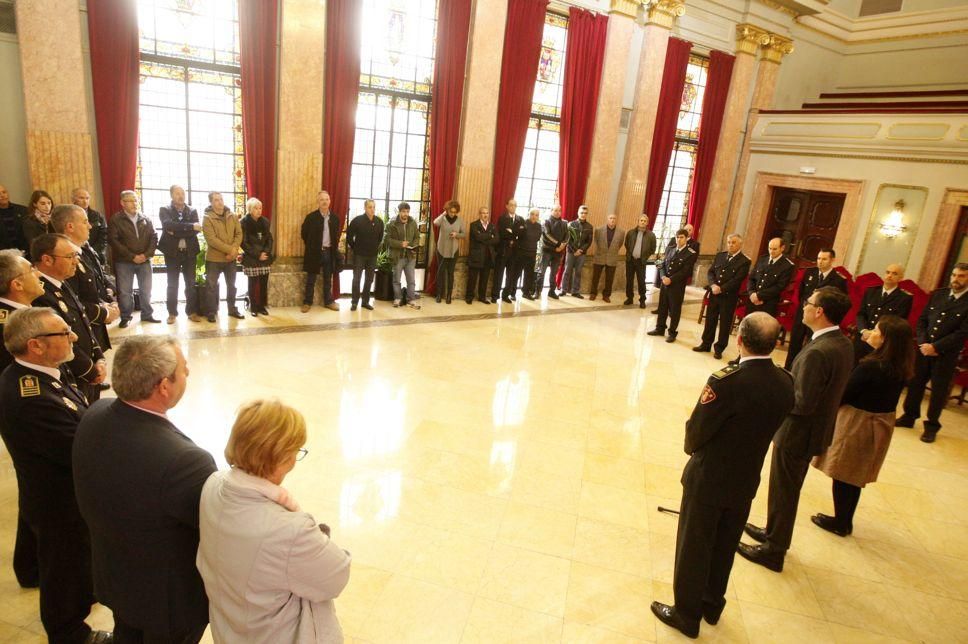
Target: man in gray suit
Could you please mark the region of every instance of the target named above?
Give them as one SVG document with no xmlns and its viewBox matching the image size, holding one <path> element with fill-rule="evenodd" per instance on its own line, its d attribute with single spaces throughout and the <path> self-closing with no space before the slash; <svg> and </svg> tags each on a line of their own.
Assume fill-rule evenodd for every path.
<svg viewBox="0 0 968 644">
<path fill-rule="evenodd" d="M 606 225 L 594 230 L 594 243 L 595 251 L 593 259 L 593 269 L 590 300 L 596 300 L 598 292 L 598 284 L 603 268 L 605 272 L 605 281 L 602 293 L 603 299 L 606 303 L 610 303 L 610 297 L 620 249 L 624 246 L 625 230 L 617 226 L 617 214 L 608 214 Z"/>
<path fill-rule="evenodd" d="M 763 545 L 753 546 L 740 543 L 737 550 L 742 557 L 776 572 L 782 572 L 784 556 L 791 544 L 800 494 L 811 458 L 824 452 L 830 445 L 841 398 L 853 366 L 853 349 L 850 341 L 840 332 L 839 325 L 852 305 L 846 293 L 832 287 L 818 288 L 804 303 L 803 320 L 813 333 L 812 339 L 796 358 L 792 366 L 795 390 L 795 406 L 774 436 L 769 488 L 767 524 L 764 529 L 747 523 L 745 532 Z"/>
</svg>

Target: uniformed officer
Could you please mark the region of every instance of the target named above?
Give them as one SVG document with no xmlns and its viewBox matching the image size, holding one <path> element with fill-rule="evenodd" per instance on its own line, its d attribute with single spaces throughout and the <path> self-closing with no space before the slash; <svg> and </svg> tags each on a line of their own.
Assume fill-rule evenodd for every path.
<svg viewBox="0 0 968 644">
<path fill-rule="evenodd" d="M 770 357 L 780 331 L 778 322 L 766 313 L 758 312 L 745 317 L 739 327 L 737 340 L 741 356 L 739 366 L 728 365 L 709 378 L 687 423 L 684 450 L 691 457 L 682 474 L 683 491 L 677 535 L 674 578 L 674 606 L 654 601 L 650 607 L 659 620 L 693 638 L 698 636 L 701 617 L 713 626 L 717 623 L 725 605 L 725 593 L 735 553 L 758 486 L 764 458 L 774 433 L 794 405 L 793 376 L 774 364 Z"/>
<path fill-rule="evenodd" d="M 55 232 L 63 234 L 76 246 L 82 250 L 75 274 L 66 280 L 81 302 L 90 322 L 96 338 L 103 351 L 109 350 L 111 345 L 106 326 L 120 317 L 120 311 L 111 291 L 97 254 L 89 243 L 92 227 L 84 210 L 76 205 L 58 205 L 52 210 L 50 223 Z"/>
<path fill-rule="evenodd" d="M 646 334 L 653 336 L 665 335 L 667 316 L 669 320 L 667 343 L 675 342 L 687 282 L 691 278 L 693 268 L 698 257 L 697 252 L 686 243 L 690 236 L 686 229 L 679 229 L 676 234 L 676 246 L 668 250 L 659 266 L 660 286 L 659 310 L 656 327 Z"/>
<path fill-rule="evenodd" d="M 759 311 L 764 311 L 776 317 L 781 294 L 795 275 L 795 265 L 788 257 L 784 256 L 785 244 L 781 238 L 772 238 L 768 244 L 768 254 L 759 259 L 750 275 L 748 283 L 749 303 L 746 312 Z"/>
<path fill-rule="evenodd" d="M 49 306 L 64 318 L 78 337 L 70 366 L 72 371 L 81 382 L 82 390 L 90 401 L 98 399 L 100 392 L 99 384 L 105 381 L 106 361 L 82 304 L 66 281 L 73 276 L 79 263 L 80 253 L 65 235 L 46 234 L 37 237 L 32 243 L 32 257 L 36 258 L 35 264 L 41 272 L 45 293 L 34 301 L 34 306 Z"/>
<path fill-rule="evenodd" d="M 727 237 L 725 250 L 718 253 L 707 272 L 707 287 L 708 299 L 703 333 L 701 343 L 692 350 L 699 352 L 708 352 L 714 348 L 714 358 L 720 359 L 728 343 L 740 289 L 743 281 L 749 274 L 751 259 L 741 252 L 743 237 L 737 234 L 732 234 Z M 718 340 L 715 339 L 718 327 Z"/>
<path fill-rule="evenodd" d="M 500 289 L 501 301 L 509 303 L 516 299 L 517 283 L 521 275 L 523 258 L 519 252 L 519 248 L 524 241 L 527 227 L 525 218 L 516 213 L 517 202 L 511 198 L 506 205 L 506 212 L 499 217 L 498 222 L 500 240 L 499 252 L 503 254 L 504 270 L 503 277 L 496 267 L 494 276 L 495 284 L 494 289 Z M 503 278 L 503 287 L 499 282 Z"/>
<path fill-rule="evenodd" d="M 825 248 L 818 251 L 816 266 L 806 269 L 800 282 L 798 293 L 798 301 L 800 305 L 796 311 L 788 345 L 788 352 L 784 368 L 790 371 L 794 360 L 802 348 L 805 341 L 809 341 L 812 333 L 803 322 L 803 305 L 814 291 L 822 287 L 830 286 L 838 289 L 849 295 L 846 279 L 833 269 L 833 265 L 836 254 L 832 248 Z"/>
<path fill-rule="evenodd" d="M 913 302 L 913 298 L 911 294 L 898 287 L 899 283 L 904 277 L 904 268 L 897 264 L 891 264 L 886 267 L 882 286 L 875 286 L 867 289 L 863 296 L 855 321 L 857 332 L 854 338 L 855 363 L 859 363 L 861 359 L 870 353 L 873 349 L 865 340 L 876 325 L 881 316 L 894 315 L 906 320 L 910 314 Z"/>
<path fill-rule="evenodd" d="M 916 334 L 919 350 L 916 355 L 915 376 L 908 384 L 908 392 L 903 405 L 904 414 L 896 421 L 895 426 L 911 428 L 921 413 L 921 404 L 927 383 L 930 379 L 932 393 L 921 439 L 925 443 L 933 443 L 940 428 L 940 415 L 945 405 L 959 356 L 968 336 L 968 297 L 964 297 L 968 289 L 968 263 L 958 263 L 952 270 L 949 287 L 935 290 L 917 322 Z"/>
<path fill-rule="evenodd" d="M 66 364 L 73 358 L 72 345 L 77 338 L 66 322 L 50 308 L 35 307 L 16 311 L 9 316 L 4 329 L 4 343 L 16 360 L 0 376 L 0 434 L 10 454 L 17 476 L 21 514 L 38 544 L 40 616 L 50 642 L 67 644 L 110 641 L 111 634 L 93 630 L 84 622 L 94 601 L 89 531 L 80 514 L 75 497 L 72 473 L 72 447 L 76 428 L 88 401 L 75 385 Z"/>
<path fill-rule="evenodd" d="M 84 212 L 90 226 L 90 232 L 89 241 L 90 249 L 97 259 L 98 263 L 102 265 L 106 263 L 107 259 L 106 253 L 108 241 L 107 236 L 107 221 L 105 215 L 90 207 L 91 195 L 85 188 L 75 188 L 72 192 L 72 204 L 80 207 Z"/>
</svg>

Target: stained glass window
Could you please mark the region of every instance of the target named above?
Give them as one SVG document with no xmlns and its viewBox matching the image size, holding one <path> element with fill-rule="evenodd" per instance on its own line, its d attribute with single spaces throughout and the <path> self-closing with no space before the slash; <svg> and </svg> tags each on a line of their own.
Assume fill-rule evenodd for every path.
<svg viewBox="0 0 968 644">
<path fill-rule="evenodd" d="M 186 187 L 188 201 L 201 212 L 208 204 L 208 192 L 221 191 L 227 206 L 239 213 L 244 212 L 245 191 L 238 36 L 237 0 L 138 0 L 141 47 L 138 168 L 136 189 L 140 192 L 143 211 L 159 228 L 158 209 L 170 202 L 169 188 L 173 183 Z"/>
<path fill-rule="evenodd" d="M 540 208 L 542 220 L 548 217 L 551 209 L 558 201 L 558 180 L 560 129 L 560 121 L 563 92 L 565 49 L 567 37 L 567 17 L 548 12 L 546 16 L 542 39 L 542 44 L 532 102 L 531 117 L 515 194 L 519 209 L 526 213 L 531 208 Z"/>
<path fill-rule="evenodd" d="M 688 203 L 694 172 L 702 104 L 707 80 L 709 62 L 707 58 L 692 54 L 687 67 L 686 78 L 677 125 L 676 136 L 657 217 L 654 229 L 661 253 L 668 243 L 685 223 L 688 212 Z"/>
<path fill-rule="evenodd" d="M 362 214 L 365 199 L 374 199 L 378 215 L 395 216 L 397 203 L 406 200 L 411 206 L 411 215 L 417 219 L 421 242 L 417 258 L 417 267 L 426 267 L 428 251 L 427 234 L 431 217 L 429 198 L 429 124 L 436 30 L 436 0 L 363 0 L 363 36 L 361 40 L 361 73 L 350 189 L 349 218 Z"/>
</svg>

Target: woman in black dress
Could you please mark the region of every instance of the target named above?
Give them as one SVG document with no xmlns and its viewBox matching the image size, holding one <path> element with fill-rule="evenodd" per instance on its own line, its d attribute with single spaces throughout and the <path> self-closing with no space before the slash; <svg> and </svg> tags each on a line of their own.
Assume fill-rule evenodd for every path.
<svg viewBox="0 0 968 644">
<path fill-rule="evenodd" d="M 240 223 L 243 232 L 242 249 L 243 253 L 242 260 L 243 273 L 248 277 L 248 287 L 249 307 L 251 316 L 268 315 L 267 304 L 267 293 L 270 268 L 273 261 L 273 241 L 268 220 L 262 217 L 263 204 L 259 199 L 251 198 L 246 201 L 246 213 Z"/>
<path fill-rule="evenodd" d="M 33 239 L 48 232 L 52 232 L 49 225 L 49 221 L 53 203 L 51 196 L 45 190 L 35 190 L 31 196 L 28 208 L 28 213 L 23 221 L 22 228 L 28 250 Z"/>
<path fill-rule="evenodd" d="M 831 445 L 825 453 L 814 458 L 813 465 L 833 479 L 834 516 L 815 514 L 811 520 L 816 526 L 840 536 L 852 534 L 854 514 L 863 486 L 876 480 L 887 453 L 893 432 L 898 401 L 905 384 L 913 375 L 915 355 L 915 340 L 910 324 L 898 316 L 889 315 L 881 318 L 865 340 L 875 350 L 861 361 L 852 372 L 842 399 Z"/>
</svg>

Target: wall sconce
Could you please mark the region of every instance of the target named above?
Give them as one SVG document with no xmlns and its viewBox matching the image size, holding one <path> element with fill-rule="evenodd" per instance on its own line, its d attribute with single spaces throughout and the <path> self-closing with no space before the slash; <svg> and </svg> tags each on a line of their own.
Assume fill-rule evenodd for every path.
<svg viewBox="0 0 968 644">
<path fill-rule="evenodd" d="M 881 234 L 889 239 L 893 239 L 897 237 L 902 233 L 906 231 L 906 227 L 903 223 L 903 210 L 906 202 L 902 199 L 895 202 L 893 210 L 881 224 L 880 229 Z"/>
</svg>

